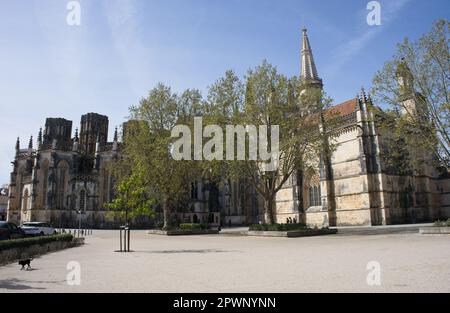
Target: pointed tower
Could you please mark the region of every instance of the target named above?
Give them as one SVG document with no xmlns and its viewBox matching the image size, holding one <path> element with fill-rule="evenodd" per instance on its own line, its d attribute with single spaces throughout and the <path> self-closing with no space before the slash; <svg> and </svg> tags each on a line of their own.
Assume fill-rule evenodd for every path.
<svg viewBox="0 0 450 313">
<path fill-rule="evenodd" d="M 94 170 L 98 170 L 100 166 L 100 155 L 99 157 L 100 149 L 100 134 L 97 134 L 97 136 L 95 148 L 94 166 Z"/>
<path fill-rule="evenodd" d="M 29 157 L 31 157 L 33 150 L 33 136 L 30 136 L 28 147 L 28 153 Z"/>
<path fill-rule="evenodd" d="M 114 134 L 113 148 L 112 149 L 113 152 L 117 152 L 118 148 L 118 129 L 116 126 Z"/>
<path fill-rule="evenodd" d="M 76 128 L 75 132 L 75 136 L 73 142 L 73 147 L 72 151 L 74 152 L 78 152 L 79 145 L 79 141 L 78 128 Z"/>
<path fill-rule="evenodd" d="M 414 78 L 412 73 L 405 59 L 403 57 L 397 66 L 396 77 L 398 85 L 399 102 L 402 114 L 409 116 L 418 116 L 420 119 L 427 120 L 429 112 L 428 111 L 426 102 L 423 96 L 417 92 L 414 87 Z"/>
<path fill-rule="evenodd" d="M 37 141 L 37 146 L 38 150 L 41 150 L 43 142 L 42 128 L 40 128 L 39 131 Z"/>
<path fill-rule="evenodd" d="M 20 151 L 20 139 L 21 138 L 17 137 L 15 148 L 16 153 L 16 157 L 19 155 Z"/>
<path fill-rule="evenodd" d="M 33 136 L 31 135 L 29 140 L 28 149 L 33 149 Z"/>
<path fill-rule="evenodd" d="M 414 78 L 408 65 L 404 57 L 397 65 L 396 77 L 398 85 L 398 89 L 400 109 L 403 115 L 411 117 L 415 116 L 426 121 L 428 118 L 428 111 L 426 101 L 422 95 L 415 91 L 414 86 Z"/>
<path fill-rule="evenodd" d="M 302 81 L 306 83 L 310 86 L 315 87 L 322 89 L 323 85 L 322 79 L 319 78 L 316 66 L 315 64 L 312 50 L 307 33 L 307 29 L 303 27 L 302 32 L 302 39 L 301 62 L 301 77 Z"/>
<path fill-rule="evenodd" d="M 414 83 L 413 76 L 409 67 L 404 58 L 402 58 L 402 60 L 398 63 L 397 67 L 396 76 L 399 88 L 399 93 L 401 98 L 403 98 L 399 100 L 407 99 L 411 98 L 411 97 L 414 92 L 413 85 Z"/>
</svg>

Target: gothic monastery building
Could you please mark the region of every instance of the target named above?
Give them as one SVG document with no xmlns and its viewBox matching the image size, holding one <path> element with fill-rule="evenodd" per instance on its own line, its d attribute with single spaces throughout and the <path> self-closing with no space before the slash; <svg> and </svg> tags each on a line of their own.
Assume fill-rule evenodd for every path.
<svg viewBox="0 0 450 313">
<path fill-rule="evenodd" d="M 398 176 L 387 170 L 387 165 L 383 163 L 383 153 L 390 153 L 383 148 L 383 139 L 374 120 L 374 105 L 365 92 L 332 108 L 340 117 L 341 124 L 335 131 L 336 149 L 331 156 L 317 160 L 317 166 L 304 172 L 297 172 L 277 195 L 275 216 L 278 223 L 285 223 L 288 218 L 314 226 L 384 225 L 428 221 L 450 217 L 450 177 L 447 169 L 443 172 L 427 164 L 412 176 Z M 39 132 L 36 144 L 31 137 L 27 148 L 22 149 L 18 138 L 9 187 L 7 219 L 19 224 L 29 221 L 43 221 L 52 223 L 56 227 L 72 227 L 77 225 L 80 211 L 85 225 L 98 228 L 117 226 L 113 220 L 108 219 L 108 210 L 104 207 L 114 196 L 114 181 L 108 169 L 108 164 L 120 155 L 121 146 L 116 129 L 113 141 L 108 141 L 108 117 L 94 113 L 82 115 L 80 129 L 72 136 L 72 122 L 61 118 L 47 118 L 44 131 Z M 232 225 L 241 225 L 264 222 L 263 203 L 254 189 L 244 182 L 226 182 L 221 188 L 198 180 L 191 185 L 191 201 L 173 217 L 180 221 Z M 322 80 L 318 74 L 306 29 L 302 33 L 301 77 L 304 81 L 318 88 L 323 88 Z M 406 93 L 401 97 L 406 107 L 413 112 L 419 105 L 412 93 Z M 408 84 L 409 75 L 400 75 L 399 84 Z"/>
</svg>

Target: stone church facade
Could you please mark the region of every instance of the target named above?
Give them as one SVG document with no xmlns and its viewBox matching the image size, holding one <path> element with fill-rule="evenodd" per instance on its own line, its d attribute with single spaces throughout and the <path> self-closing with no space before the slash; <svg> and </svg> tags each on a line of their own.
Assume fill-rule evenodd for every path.
<svg viewBox="0 0 450 313">
<path fill-rule="evenodd" d="M 388 166 L 383 161 L 383 155 L 391 153 L 384 148 L 383 139 L 374 118 L 374 112 L 382 112 L 363 91 L 359 95 L 333 107 L 329 110 L 340 117 L 339 127 L 333 131 L 333 142 L 337 147 L 330 157 L 322 157 L 304 172 L 298 171 L 277 194 L 275 214 L 276 223 L 286 223 L 288 219 L 306 224 L 312 227 L 343 226 L 368 226 L 411 223 L 441 219 L 450 217 L 450 177 L 448 169 L 439 170 L 430 165 L 424 166 L 413 176 L 399 176 L 389 171 Z M 241 225 L 264 222 L 263 202 L 254 189 L 243 181 L 226 181 L 217 193 L 218 208 L 212 211 L 220 213 L 221 223 L 225 225 Z M 318 74 L 306 28 L 302 36 L 301 67 L 301 79 L 310 86 L 322 89 L 324 84 Z M 209 213 L 208 205 L 211 201 L 209 186 L 200 181 L 194 192 L 197 209 L 192 212 L 206 220 Z M 412 112 L 418 110 L 420 106 L 413 94 L 405 92 L 402 96 L 403 107 Z M 398 77 L 400 85 L 406 83 L 409 75 L 404 74 Z"/>
<path fill-rule="evenodd" d="M 375 106 L 363 90 L 360 95 L 330 109 L 339 116 L 340 124 L 333 132 L 333 139 L 337 147 L 330 157 L 323 157 L 317 161 L 317 165 L 303 173 L 297 173 L 278 194 L 276 214 L 278 222 L 284 223 L 288 217 L 312 226 L 329 226 L 382 225 L 421 222 L 450 217 L 450 178 L 448 169 L 439 170 L 430 165 L 423 165 L 411 176 L 399 176 L 391 172 L 383 161 L 383 154 L 389 154 L 385 147 L 374 117 L 374 112 L 382 110 Z M 323 89 L 322 81 L 318 75 L 306 29 L 303 31 L 301 78 L 306 82 Z M 402 107 L 415 115 L 421 107 L 415 92 L 404 92 L 401 97 Z M 399 90 L 413 77 L 404 71 L 398 71 Z"/>
<path fill-rule="evenodd" d="M 330 109 L 339 116 L 341 124 L 332 132 L 337 148 L 331 156 L 318 159 L 314 166 L 294 174 L 277 195 L 275 216 L 278 223 L 285 223 L 289 218 L 315 227 L 330 226 L 382 225 L 421 222 L 450 217 L 450 177 L 448 169 L 439 171 L 431 166 L 423 166 L 414 176 L 399 176 L 391 173 L 383 162 L 383 154 L 389 153 L 383 146 L 383 139 L 374 120 L 374 112 L 378 110 L 363 90 L 360 95 Z M 108 117 L 93 113 L 82 115 L 80 131 L 72 138 L 72 122 L 61 118 L 47 118 L 44 133 L 40 130 L 35 149 L 31 138 L 27 149 L 21 149 L 19 139 L 16 145 L 16 154 L 11 175 L 7 220 L 20 224 L 27 221 L 47 221 L 58 227 L 72 227 L 78 224 L 78 212 L 82 212 L 83 225 L 94 227 L 104 227 L 117 226 L 117 222 L 109 218 L 105 204 L 111 201 L 114 195 L 114 182 L 107 165 L 120 155 L 121 144 L 118 139 L 117 128 L 112 142 L 108 142 Z M 191 184 L 191 200 L 172 217 L 180 222 L 192 222 L 228 225 L 240 225 L 264 222 L 263 202 L 253 187 L 244 181 L 228 181 L 220 186 L 212 185 L 200 179 Z M 303 30 L 301 58 L 301 79 L 312 86 L 323 89 L 323 83 L 318 74 L 307 32 Z M 405 93 L 402 98 L 406 109 L 414 111 L 419 105 L 411 94 Z M 400 75 L 399 80 L 400 85 L 407 82 L 408 77 Z"/>
<path fill-rule="evenodd" d="M 37 139 L 37 147 L 33 147 L 33 138 L 31 137 L 27 149 L 21 149 L 19 138 L 16 144 L 16 152 L 11 175 L 8 209 L 8 220 L 19 224 L 30 221 L 44 221 L 52 223 L 56 227 L 73 227 L 77 225 L 81 214 L 83 225 L 94 227 L 104 227 L 108 224 L 104 204 L 110 202 L 113 196 L 113 180 L 107 166 L 119 153 L 120 145 L 116 128 L 113 141 L 108 143 L 108 117 L 93 113 L 82 115 L 80 131 L 76 130 L 72 138 L 72 121 L 60 118 L 47 118 L 44 131 L 40 130 Z"/>
</svg>

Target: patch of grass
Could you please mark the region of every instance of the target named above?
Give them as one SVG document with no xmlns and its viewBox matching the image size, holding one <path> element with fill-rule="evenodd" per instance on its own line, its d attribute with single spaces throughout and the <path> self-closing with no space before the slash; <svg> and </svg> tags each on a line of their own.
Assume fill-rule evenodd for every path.
<svg viewBox="0 0 450 313">
<path fill-rule="evenodd" d="M 73 235 L 69 234 L 58 234 L 60 235 L 44 236 L 40 237 L 26 238 L 16 239 L 10 240 L 0 241 L 0 251 L 8 250 L 15 248 L 23 248 L 35 245 L 41 245 L 53 242 L 58 242 L 60 241 L 65 242 L 69 242 L 73 240 Z"/>
</svg>

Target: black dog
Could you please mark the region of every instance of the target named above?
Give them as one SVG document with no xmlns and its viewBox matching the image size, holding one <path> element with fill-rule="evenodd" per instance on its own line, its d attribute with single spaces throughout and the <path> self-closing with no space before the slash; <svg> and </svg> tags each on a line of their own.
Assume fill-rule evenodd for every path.
<svg viewBox="0 0 450 313">
<path fill-rule="evenodd" d="M 27 267 L 26 271 L 27 270 L 31 269 L 31 262 L 33 259 L 34 258 L 29 258 L 31 259 L 22 260 L 17 263 L 22 266 L 21 270 L 24 270 L 26 265 Z"/>
</svg>

